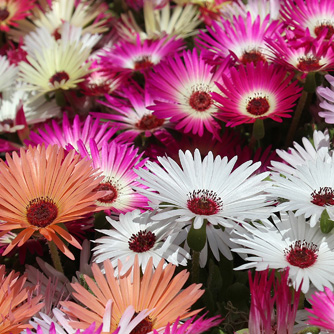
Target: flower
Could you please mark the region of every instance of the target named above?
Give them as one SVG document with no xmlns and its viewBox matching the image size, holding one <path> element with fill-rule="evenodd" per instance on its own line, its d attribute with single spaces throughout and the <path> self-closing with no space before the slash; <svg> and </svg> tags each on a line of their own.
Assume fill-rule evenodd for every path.
<svg viewBox="0 0 334 334">
<path fill-rule="evenodd" d="M 182 56 L 176 55 L 169 58 L 155 67 L 154 72 L 149 75 L 148 84 L 151 90 L 155 105 L 148 108 L 154 110 L 153 115 L 160 119 L 170 118 L 170 122 L 175 122 L 175 129 L 178 130 L 182 129 L 185 133 L 191 132 L 203 136 L 205 128 L 219 138 L 218 133 L 220 126 L 215 119 L 218 110 L 211 97 L 211 93 L 218 90 L 214 83 L 220 79 L 221 74 L 225 67 L 218 71 L 214 71 L 214 67 L 206 64 L 201 55 L 200 56 L 195 49 L 192 51 L 183 51 Z"/>
<path fill-rule="evenodd" d="M 330 331 L 332 334 L 334 331 L 334 294 L 329 287 L 325 287 L 323 291 L 316 291 L 308 300 L 311 305 L 312 305 L 312 309 L 305 309 L 311 314 L 308 318 L 308 323 L 311 325 L 323 328 Z"/>
<path fill-rule="evenodd" d="M 3 254 L 8 254 L 16 245 L 20 246 L 36 234 L 44 236 L 47 240 L 54 243 L 69 259 L 74 259 L 73 255 L 65 245 L 63 239 L 81 250 L 80 244 L 60 225 L 72 220 L 80 218 L 96 210 L 95 201 L 102 195 L 97 192 L 93 192 L 101 180 L 90 166 L 90 162 L 86 160 L 80 160 L 80 156 L 75 154 L 74 149 L 65 156 L 64 150 L 55 145 L 47 148 L 38 145 L 36 148 L 29 147 L 27 151 L 21 149 L 19 156 L 15 151 L 12 157 L 6 153 L 6 162 L 0 160 L 0 171 L 2 176 L 0 180 L 0 218 L 6 222 L 0 225 L 1 236 L 9 231 L 19 229 L 20 231 L 16 237 L 8 246 Z"/>
<path fill-rule="evenodd" d="M 60 90 L 67 90 L 76 88 L 78 83 L 84 80 L 84 76 L 89 73 L 89 63 L 85 63 L 90 54 L 90 49 L 86 48 L 83 49 L 81 43 L 61 43 L 53 42 L 51 47 L 42 49 L 40 53 L 31 55 L 27 55 L 28 62 L 20 62 L 19 66 L 20 70 L 20 78 L 25 84 L 24 89 L 30 91 L 38 91 L 35 97 L 36 98 L 44 94 Z"/>
<path fill-rule="evenodd" d="M 334 22 L 333 18 L 334 14 L 334 8 L 332 0 L 297 0 L 293 1 L 287 0 L 283 0 L 283 4 L 281 8 L 281 14 L 287 24 L 294 28 L 298 34 L 303 35 L 307 29 L 313 38 L 317 37 L 326 31 L 326 39 L 330 39 L 334 32 Z"/>
<path fill-rule="evenodd" d="M 86 117 L 85 121 L 81 122 L 79 115 L 75 115 L 72 124 L 70 122 L 66 113 L 64 112 L 61 126 L 54 120 L 52 120 L 51 125 L 45 124 L 43 129 L 39 128 L 34 132 L 30 132 L 30 138 L 24 142 L 27 144 L 34 145 L 40 144 L 51 145 L 57 145 L 66 149 L 70 146 L 78 151 L 78 143 L 79 139 L 84 146 L 89 150 L 89 144 L 91 139 L 94 139 L 99 149 L 101 149 L 103 142 L 110 140 L 116 132 L 117 128 L 113 126 L 108 122 L 102 124 L 99 120 L 95 119 L 90 116 Z"/>
<path fill-rule="evenodd" d="M 18 21 L 25 19 L 26 17 L 30 15 L 30 10 L 35 8 L 35 0 L 0 0 L 0 31 L 8 32 L 10 29 L 10 27 L 18 27 Z"/>
<path fill-rule="evenodd" d="M 264 62 L 268 60 L 268 56 L 271 52 L 265 43 L 265 39 L 270 37 L 279 29 L 281 25 L 280 21 L 276 20 L 271 22 L 269 14 L 262 21 L 259 15 L 253 23 L 251 14 L 248 11 L 246 20 L 241 16 L 233 18 L 233 22 L 226 20 L 219 22 L 212 21 L 212 26 L 207 26 L 208 33 L 200 31 L 198 40 L 195 40 L 202 50 L 205 59 L 214 63 L 221 63 L 225 58 L 231 54 L 237 63 L 244 64 L 252 63 L 255 65 L 259 62 Z"/>
<path fill-rule="evenodd" d="M 168 35 L 157 40 L 141 40 L 138 33 L 135 43 L 124 41 L 119 42 L 111 48 L 105 50 L 104 54 L 100 56 L 101 60 L 102 68 L 107 73 L 110 71 L 114 72 L 114 70 L 131 72 L 136 71 L 144 72 L 156 65 L 163 59 L 169 55 L 172 55 L 184 48 L 184 42 L 179 39 L 171 38 L 167 39 Z"/>
<path fill-rule="evenodd" d="M 298 86 L 297 81 L 290 82 L 294 74 L 288 75 L 284 69 L 265 63 L 259 62 L 256 67 L 252 64 L 247 64 L 246 67 L 231 68 L 229 77 L 223 73 L 223 84 L 216 83 L 222 94 L 213 92 L 212 97 L 217 103 L 220 110 L 217 117 L 225 122 L 227 126 L 236 126 L 245 123 L 253 123 L 258 119 L 263 119 L 270 118 L 277 122 L 282 122 L 282 117 L 289 117 L 295 102 L 300 96 L 302 88 Z"/>
<path fill-rule="evenodd" d="M 114 271 L 110 261 L 104 261 L 105 276 L 104 276 L 96 263 L 92 265 L 94 280 L 86 276 L 84 276 L 90 292 L 77 283 L 71 284 L 75 291 L 73 295 L 80 304 L 75 303 L 71 301 L 62 302 L 63 311 L 71 317 L 78 319 L 78 321 L 73 321 L 69 324 L 75 328 L 85 329 L 94 321 L 98 327 L 102 322 L 106 307 L 109 300 L 112 300 L 113 306 L 113 311 L 110 318 L 110 323 L 109 332 L 115 330 L 124 312 L 129 305 L 132 305 L 137 313 L 144 310 L 153 310 L 148 316 L 138 324 L 143 331 L 142 333 L 147 333 L 154 329 L 161 329 L 169 323 L 174 322 L 179 316 L 181 320 L 197 314 L 200 310 L 189 311 L 190 306 L 202 295 L 204 291 L 200 290 L 200 284 L 193 284 L 181 291 L 180 290 L 188 279 L 189 274 L 185 269 L 172 278 L 176 267 L 169 263 L 163 270 L 164 260 L 161 261 L 153 273 L 153 258 L 149 260 L 144 273 L 141 278 L 137 256 L 133 268 L 123 276 L 114 277 Z"/>
<path fill-rule="evenodd" d="M 80 140 L 78 143 L 79 151 L 82 156 L 91 157 L 92 167 L 99 170 L 104 178 L 100 182 L 95 190 L 108 191 L 109 193 L 104 196 L 97 199 L 96 205 L 101 206 L 110 213 L 110 210 L 119 213 L 124 213 L 139 208 L 147 207 L 147 198 L 133 190 L 133 187 L 142 185 L 136 181 L 137 177 L 136 170 L 145 164 L 146 159 L 141 160 L 142 154 L 138 155 L 138 149 L 133 146 L 123 145 L 113 142 L 103 141 L 100 151 L 95 141 L 90 140 L 89 152 Z"/>
<path fill-rule="evenodd" d="M 10 86 L 14 83 L 17 76 L 19 70 L 18 67 L 13 64 L 11 64 L 6 56 L 0 56 L 0 92 L 10 89 Z M 0 16 L 1 14 L 1 8 L 0 10 Z"/>
<path fill-rule="evenodd" d="M 184 222 L 192 220 L 196 229 L 200 228 L 205 220 L 214 225 L 220 224 L 226 227 L 233 227 L 234 223 L 230 220 L 239 219 L 259 219 L 267 217 L 269 213 L 267 197 L 264 192 L 271 184 L 262 180 L 269 176 L 267 172 L 256 175 L 251 175 L 259 168 L 260 163 L 253 164 L 250 160 L 232 171 L 236 162 L 237 156 L 229 161 L 226 157 L 222 158 L 218 156 L 214 159 L 211 151 L 202 161 L 200 152 L 196 149 L 193 157 L 190 151 L 183 152 L 179 150 L 179 155 L 182 169 L 172 158 L 157 157 L 162 167 L 157 163 L 148 161 L 145 166 L 149 170 L 139 169 L 136 173 L 141 177 L 139 181 L 150 189 L 136 189 L 151 200 L 163 202 L 160 206 L 173 209 L 159 213 L 151 218 L 156 220 L 174 217 L 178 221 Z"/>
<path fill-rule="evenodd" d="M 248 262 L 235 269 L 238 270 L 256 267 L 259 272 L 268 268 L 279 269 L 289 267 L 289 277 L 292 281 L 296 290 L 301 286 L 302 293 L 305 293 L 309 290 L 311 282 L 318 290 L 322 290 L 326 286 L 331 286 L 334 281 L 334 269 L 330 264 L 334 259 L 334 235 L 327 235 L 321 232 L 318 227 L 311 227 L 309 223 L 304 216 L 297 217 L 291 212 L 286 213 L 280 212 L 281 219 L 275 216 L 271 216 L 275 225 L 266 220 L 262 220 L 261 223 L 252 222 L 253 226 L 246 223 L 236 229 L 235 233 L 239 236 L 231 240 L 244 247 L 232 249 L 232 251 L 244 254 L 252 255 L 245 258 Z"/>
<path fill-rule="evenodd" d="M 252 280 L 250 270 L 249 273 L 249 279 L 251 299 L 251 303 L 249 319 L 249 334 L 269 333 L 290 334 L 294 333 L 294 325 L 299 303 L 299 298 L 301 290 L 299 286 L 296 292 L 292 295 L 289 285 L 289 268 L 278 274 L 280 279 L 275 277 L 275 270 L 272 270 L 270 274 L 268 269 L 263 271 L 255 273 L 254 280 Z M 272 289 L 274 289 L 274 293 L 272 296 Z"/>
<path fill-rule="evenodd" d="M 329 83 L 331 87 L 325 87 L 319 86 L 316 91 L 321 100 L 320 106 L 322 110 L 323 111 L 319 112 L 319 116 L 325 118 L 325 122 L 329 124 L 334 124 L 334 77 L 328 74 L 324 76 Z"/>
<path fill-rule="evenodd" d="M 151 217 L 156 213 L 148 211 L 141 214 L 139 210 L 135 210 L 124 214 L 120 214 L 118 222 L 108 217 L 106 217 L 112 228 L 107 230 L 96 230 L 106 235 L 95 240 L 98 245 L 93 249 L 94 253 L 94 262 L 101 263 L 107 259 L 109 259 L 115 269 L 118 265 L 119 260 L 122 264 L 122 269 L 119 275 L 124 275 L 134 263 L 136 255 L 138 258 L 139 265 L 144 273 L 150 257 L 153 257 L 153 266 L 157 267 L 161 259 L 164 259 L 171 264 L 186 266 L 190 255 L 175 243 L 174 240 L 179 230 L 175 228 L 174 219 L 169 219 L 157 222 L 152 221 Z"/>
<path fill-rule="evenodd" d="M 271 178 L 274 182 L 272 188 L 268 189 L 268 193 L 285 200 L 277 206 L 277 211 L 282 210 L 295 210 L 297 216 L 303 215 L 307 218 L 310 218 L 310 223 L 312 227 L 317 224 L 325 209 L 330 216 L 334 213 L 334 180 L 332 176 L 334 169 L 334 156 L 330 156 L 324 160 L 321 156 L 316 156 L 315 160 L 308 160 L 302 165 L 296 166 L 296 170 L 292 175 L 281 170 L 281 174 L 274 173 Z"/>
<path fill-rule="evenodd" d="M 1 292 L 0 297 L 0 315 L 1 313 L 0 332 L 3 334 L 19 334 L 24 329 L 30 327 L 28 323 L 31 317 L 41 309 L 44 303 L 39 303 L 43 296 L 42 295 L 32 298 L 31 295 L 31 289 L 23 286 L 27 278 L 25 275 L 21 276 L 12 270 L 6 277 L 6 269 L 4 265 L 0 265 L 0 288 Z"/>
</svg>

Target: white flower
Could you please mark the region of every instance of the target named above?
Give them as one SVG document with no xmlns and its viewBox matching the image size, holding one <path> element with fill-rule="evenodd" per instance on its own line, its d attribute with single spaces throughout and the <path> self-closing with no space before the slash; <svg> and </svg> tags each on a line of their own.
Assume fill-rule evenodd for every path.
<svg viewBox="0 0 334 334">
<path fill-rule="evenodd" d="M 297 289 L 302 283 L 302 290 L 305 294 L 310 288 L 310 282 L 319 290 L 323 290 L 324 286 L 331 287 L 334 282 L 334 235 L 328 235 L 324 234 L 316 227 L 312 228 L 303 216 L 296 217 L 292 212 L 286 213 L 282 212 L 280 221 L 277 216 L 273 216 L 274 225 L 270 222 L 265 220 L 261 223 L 245 224 L 234 232 L 240 237 L 231 239 L 244 247 L 232 249 L 232 251 L 250 255 L 245 259 L 249 262 L 237 268 L 237 270 L 253 268 L 260 271 L 269 268 L 276 269 L 289 267 L 289 276 Z"/>
<path fill-rule="evenodd" d="M 307 218 L 311 217 L 310 222 L 312 227 L 316 225 L 325 209 L 331 217 L 334 213 L 334 157 L 330 157 L 324 161 L 320 156 L 313 160 L 305 161 L 305 164 L 297 166 L 294 175 L 281 171 L 282 176 L 275 174 L 271 175 L 274 182 L 274 186 L 267 191 L 285 201 L 277 206 L 277 211 L 284 210 L 296 210 L 296 216 L 303 215 Z"/>
<path fill-rule="evenodd" d="M 106 218 L 113 228 L 109 230 L 97 230 L 106 235 L 96 240 L 99 245 L 94 248 L 94 262 L 101 263 L 109 258 L 114 268 L 118 267 L 118 261 L 122 261 L 122 268 L 119 275 L 123 275 L 134 263 L 136 254 L 140 263 L 143 273 L 151 256 L 153 259 L 153 266 L 157 267 L 161 259 L 165 259 L 166 261 L 175 265 L 186 265 L 187 261 L 190 257 L 189 253 L 173 242 L 176 237 L 179 229 L 175 225 L 173 220 L 169 219 L 156 222 L 152 222 L 152 217 L 156 212 L 147 211 L 141 214 L 139 209 L 125 214 L 120 214 L 118 222 L 106 216 Z"/>
<path fill-rule="evenodd" d="M 234 227 L 232 220 L 257 219 L 268 218 L 270 210 L 269 205 L 271 204 L 264 193 L 271 183 L 263 180 L 268 176 L 267 172 L 254 175 L 260 164 L 249 161 L 234 169 L 237 157 L 228 161 L 227 157 L 222 158 L 218 156 L 214 159 L 211 151 L 202 161 L 200 151 L 196 149 L 193 157 L 189 150 L 184 153 L 180 150 L 179 155 L 182 168 L 171 158 L 158 157 L 158 160 L 162 167 L 156 162 L 146 162 L 147 171 L 142 168 L 135 171 L 142 178 L 138 181 L 152 189 L 136 189 L 153 201 L 159 201 L 161 207 L 168 207 L 175 210 L 164 211 L 152 218 L 158 220 L 173 217 L 182 222 L 194 219 L 194 226 L 197 230 L 202 226 L 204 219 L 214 225 L 220 224 L 226 227 Z"/>
<path fill-rule="evenodd" d="M 18 67 L 12 64 L 12 66 L 6 56 L 0 56 L 0 92 L 10 88 L 10 87 L 15 81 L 17 77 L 19 71 Z"/>
<path fill-rule="evenodd" d="M 308 139 L 304 137 L 302 140 L 303 146 L 299 145 L 298 143 L 294 142 L 294 148 L 290 148 L 288 151 L 280 150 L 276 150 L 277 154 L 283 159 L 283 162 L 273 161 L 271 163 L 273 167 L 272 170 L 281 173 L 285 173 L 294 174 L 296 166 L 302 165 L 311 160 L 315 160 L 318 156 L 323 160 L 330 159 L 330 139 L 329 135 L 328 130 L 323 131 L 325 132 L 315 130 L 313 134 L 313 142 Z"/>
</svg>

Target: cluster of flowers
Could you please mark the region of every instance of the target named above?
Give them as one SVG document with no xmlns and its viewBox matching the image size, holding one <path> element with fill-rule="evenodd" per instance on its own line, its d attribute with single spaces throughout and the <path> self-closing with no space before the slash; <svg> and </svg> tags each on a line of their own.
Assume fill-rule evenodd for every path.
<svg viewBox="0 0 334 334">
<path fill-rule="evenodd" d="M 101 334 L 201 334 L 211 329 L 222 333 L 276 334 L 334 332 L 334 156 L 332 148 L 334 116 L 334 63 L 334 5 L 332 0 L 249 0 L 246 4 L 240 0 L 0 0 L 0 151 L 3 157 L 0 161 L 0 333 L 5 334 Z M 236 310 L 227 291 L 246 290 L 247 311 L 244 322 L 240 322 L 243 307 Z M 247 284 L 241 272 L 249 268 Z M 210 312 L 203 315 L 203 304 Z"/>
</svg>

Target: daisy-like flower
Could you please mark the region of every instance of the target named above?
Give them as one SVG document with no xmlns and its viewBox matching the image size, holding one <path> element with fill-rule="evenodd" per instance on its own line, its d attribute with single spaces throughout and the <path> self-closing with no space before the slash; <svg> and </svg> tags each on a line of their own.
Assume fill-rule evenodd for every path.
<svg viewBox="0 0 334 334">
<path fill-rule="evenodd" d="M 10 89 L 10 88 L 14 83 L 17 77 L 19 71 L 18 67 L 13 64 L 10 64 L 10 63 L 6 56 L 0 56 L 0 92 L 2 92 L 5 90 Z M 1 14 L 1 8 L 0 10 L 0 16 Z"/>
<path fill-rule="evenodd" d="M 324 161 L 330 158 L 331 153 L 330 148 L 330 139 L 329 135 L 328 130 L 323 131 L 325 132 L 315 130 L 313 134 L 313 140 L 309 140 L 308 138 L 304 137 L 302 139 L 303 146 L 295 142 L 293 144 L 294 148 L 289 148 L 288 151 L 282 150 L 276 150 L 277 154 L 283 161 L 272 161 L 271 163 L 273 167 L 272 170 L 279 173 L 294 174 L 296 166 L 302 165 L 306 163 L 310 160 L 316 160 L 318 157 Z"/>
<path fill-rule="evenodd" d="M 80 139 L 81 145 L 84 144 L 88 151 L 89 149 L 90 138 L 94 140 L 100 150 L 101 149 L 103 142 L 110 140 L 117 131 L 117 127 L 112 127 L 109 122 L 101 124 L 99 120 L 94 119 L 90 116 L 87 117 L 84 122 L 81 122 L 79 115 L 75 116 L 72 124 L 65 112 L 60 126 L 58 122 L 52 119 L 51 126 L 45 123 L 44 129 L 40 128 L 36 130 L 38 132 L 31 132 L 29 140 L 26 140 L 26 144 L 36 145 L 38 144 L 53 145 L 57 145 L 66 149 L 69 145 L 78 151 L 78 142 Z"/>
<path fill-rule="evenodd" d="M 7 153 L 5 162 L 0 160 L 0 171 L 2 176 L 0 182 L 0 218 L 6 222 L 0 225 L 1 235 L 13 230 L 20 231 L 14 240 L 8 246 L 3 254 L 8 254 L 16 245 L 20 246 L 35 234 L 44 236 L 48 241 L 52 242 L 67 256 L 73 260 L 74 256 L 65 245 L 63 239 L 81 250 L 80 244 L 60 225 L 69 221 L 80 218 L 96 210 L 95 201 L 102 195 L 93 191 L 98 185 L 100 181 L 87 159 L 80 160 L 80 156 L 75 154 L 74 150 L 65 155 L 64 150 L 54 145 L 47 148 L 43 146 L 29 147 L 27 151 L 20 149 L 20 156 L 14 152 L 12 157 Z"/>
<path fill-rule="evenodd" d="M 321 103 L 319 104 L 322 110 L 318 115 L 324 118 L 326 123 L 330 124 L 334 124 L 334 77 L 328 74 L 324 76 L 329 83 L 331 87 L 318 87 L 316 91 L 318 95 L 321 99 Z"/>
<path fill-rule="evenodd" d="M 252 175 L 259 168 L 260 163 L 252 164 L 252 161 L 248 161 L 232 171 L 236 162 L 237 156 L 229 161 L 226 157 L 222 158 L 218 155 L 214 160 L 212 151 L 202 160 L 199 150 L 195 150 L 194 156 L 188 151 L 179 153 L 181 168 L 172 158 L 158 157 L 159 164 L 154 162 L 146 162 L 147 171 L 142 168 L 135 172 L 141 177 L 140 182 L 150 189 L 136 189 L 146 195 L 150 200 L 160 202 L 160 207 L 167 207 L 173 210 L 158 213 L 152 218 L 157 220 L 174 217 L 179 221 L 184 222 L 192 220 L 196 229 L 200 228 L 205 220 L 214 225 L 219 224 L 228 227 L 234 227 L 233 219 L 259 219 L 268 217 L 270 204 L 264 192 L 271 184 L 263 180 L 268 176 L 268 172 Z"/>
<path fill-rule="evenodd" d="M 105 217 L 113 228 L 106 230 L 96 230 L 106 235 L 94 241 L 98 244 L 93 250 L 95 262 L 101 263 L 109 258 L 114 268 L 116 268 L 120 260 L 122 264 L 122 268 L 119 274 L 124 275 L 134 263 L 135 257 L 137 254 L 139 264 L 144 272 L 150 257 L 153 257 L 153 266 L 157 267 L 161 259 L 165 259 L 170 264 L 186 266 L 188 261 L 186 260 L 190 258 L 190 254 L 173 242 L 179 231 L 176 227 L 173 219 L 169 219 L 156 222 L 151 219 L 155 212 L 145 212 L 141 214 L 139 210 L 135 210 L 119 216 L 119 221 L 115 221 L 108 217 Z"/>
<path fill-rule="evenodd" d="M 243 247 L 231 250 L 243 254 L 250 255 L 244 259 L 248 262 L 235 269 L 238 270 L 252 268 L 261 271 L 268 268 L 277 269 L 289 267 L 289 276 L 292 281 L 295 288 L 297 289 L 301 286 L 302 293 L 306 293 L 310 287 L 310 282 L 314 285 L 316 289 L 321 290 L 326 286 L 331 287 L 334 282 L 334 268 L 330 264 L 334 259 L 334 235 L 327 235 L 322 233 L 318 227 L 311 227 L 309 223 L 304 216 L 297 217 L 291 212 L 287 213 L 281 212 L 281 221 L 277 216 L 272 216 L 275 225 L 268 221 L 264 220 L 260 223 L 244 224 L 233 232 L 240 236 L 231 240 Z"/>
<path fill-rule="evenodd" d="M 83 49 L 81 43 L 74 44 L 68 43 L 58 43 L 54 42 L 51 48 L 43 48 L 40 53 L 27 56 L 28 63 L 24 62 L 19 63 L 20 73 L 20 78 L 25 84 L 24 89 L 30 91 L 38 91 L 34 98 L 36 98 L 46 93 L 53 92 L 57 90 L 67 90 L 76 88 L 78 83 L 84 80 L 84 76 L 88 74 L 90 64 L 86 62 L 90 54 L 90 49 L 87 48 Z"/>
<path fill-rule="evenodd" d="M 89 291 L 77 283 L 71 284 L 75 291 L 73 295 L 80 304 L 77 304 L 71 301 L 62 302 L 63 307 L 63 311 L 71 317 L 79 320 L 68 323 L 74 328 L 86 329 L 94 320 L 97 327 L 103 322 L 103 318 L 108 301 L 112 299 L 113 305 L 113 311 L 110 318 L 110 325 L 109 332 L 115 330 L 126 308 L 132 304 L 137 314 L 144 310 L 153 310 L 150 314 L 137 325 L 138 331 L 141 327 L 144 334 L 156 329 L 162 330 L 169 323 L 173 323 L 179 318 L 182 320 L 198 313 L 200 310 L 189 311 L 192 304 L 202 295 L 204 291 L 200 289 L 201 284 L 193 284 L 180 291 L 188 278 L 189 274 L 185 269 L 173 277 L 176 266 L 169 264 L 163 269 L 164 261 L 160 262 L 156 270 L 153 270 L 153 258 L 149 260 L 143 276 L 141 276 L 137 256 L 133 268 L 127 272 L 124 276 L 115 277 L 113 268 L 111 262 L 107 260 L 104 264 L 105 275 L 104 276 L 96 263 L 92 265 L 94 280 L 84 275 Z"/>
<path fill-rule="evenodd" d="M 168 2 L 161 8 L 155 10 L 153 1 L 149 0 L 150 1 L 144 1 L 144 6 L 143 10 L 145 26 L 145 32 L 141 30 L 141 29 L 137 23 L 131 11 L 126 14 L 121 14 L 121 21 L 116 26 L 119 35 L 124 39 L 130 41 L 135 42 L 137 34 L 139 34 L 141 39 L 150 39 L 161 38 L 167 34 L 170 37 L 176 36 L 176 38 L 185 38 L 197 34 L 196 27 L 202 22 L 199 18 L 199 13 L 196 6 L 189 4 L 185 6 L 175 6 L 171 9 L 170 3 Z"/>
<path fill-rule="evenodd" d="M 40 334 L 100 334 L 102 329 L 101 327 L 96 330 L 95 329 L 95 325 L 94 323 L 84 331 L 76 330 L 78 331 L 69 331 L 62 328 L 53 322 L 52 321 L 50 325 L 48 328 L 44 328 L 40 326 L 35 327 L 35 332 L 33 332 L 29 329 L 27 329 L 25 333 L 28 334 L 35 334 L 33 333 Z M 21 334 L 24 333 L 23 331 Z M 114 333 L 117 334 L 119 333 Z"/>
<path fill-rule="evenodd" d="M 293 1 L 289 0 L 283 0 L 281 11 L 281 15 L 290 26 L 294 28 L 297 33 L 303 35 L 306 30 L 309 30 L 312 37 L 317 37 L 326 31 L 326 39 L 330 39 L 334 32 L 334 6 L 332 0 L 297 0 Z"/>
<path fill-rule="evenodd" d="M 99 170 L 100 174 L 103 178 L 95 190 L 98 191 L 108 191 L 108 194 L 97 199 L 96 205 L 102 207 L 110 214 L 111 210 L 117 213 L 124 213 L 139 208 L 141 209 L 148 206 L 146 197 L 134 191 L 133 187 L 142 185 L 137 180 L 136 170 L 145 164 L 146 159 L 141 160 L 142 154 L 138 155 L 138 149 L 135 149 L 133 146 L 123 145 L 113 142 L 109 143 L 105 140 L 100 151 L 94 140 L 90 140 L 89 152 L 80 139 L 78 143 L 80 154 L 85 157 L 91 158 L 92 166 Z"/>
<path fill-rule="evenodd" d="M 10 29 L 10 27 L 18 27 L 18 21 L 23 20 L 32 13 L 29 11 L 35 7 L 35 0 L 0 0 L 0 31 L 8 32 Z"/>
<path fill-rule="evenodd" d="M 296 167 L 294 175 L 283 171 L 279 174 L 275 173 L 270 177 L 274 182 L 272 187 L 267 191 L 275 196 L 280 198 L 284 201 L 277 206 L 277 211 L 282 210 L 295 210 L 297 216 L 303 215 L 307 218 L 310 218 L 310 223 L 312 227 L 316 225 L 321 217 L 322 213 L 326 210 L 331 217 L 334 215 L 334 181 L 333 177 L 334 169 L 334 155 L 325 159 L 316 155 L 316 159 L 305 161 L 305 163 Z"/>
<path fill-rule="evenodd" d="M 252 64 L 247 64 L 246 67 L 232 68 L 230 70 L 230 77 L 223 73 L 223 84 L 216 83 L 222 94 L 213 92 L 212 97 L 218 104 L 220 111 L 217 116 L 226 123 L 227 126 L 235 126 L 246 123 L 253 123 L 258 119 L 263 119 L 270 118 L 278 122 L 282 122 L 282 117 L 290 117 L 294 104 L 300 96 L 302 88 L 298 86 L 298 81 L 291 82 L 294 74 L 288 75 L 284 69 L 265 63 L 259 62 L 256 67 Z"/>
<path fill-rule="evenodd" d="M 303 73 L 322 71 L 326 71 L 334 69 L 334 52 L 332 46 L 332 41 L 323 40 L 326 36 L 324 31 L 320 36 L 314 39 L 308 39 L 308 32 L 304 36 L 298 39 L 292 38 L 291 40 L 287 40 L 278 34 L 277 33 L 273 39 L 266 39 L 268 47 L 272 52 L 270 58 L 274 63 L 278 63 L 290 70 L 294 70 Z"/>
<path fill-rule="evenodd" d="M 0 265 L 0 288 L 1 292 L 0 299 L 0 315 L 1 313 L 0 332 L 3 334 L 19 334 L 24 329 L 30 327 L 28 322 L 32 316 L 42 308 L 43 304 L 38 302 L 42 299 L 42 295 L 31 298 L 31 289 L 23 286 L 26 280 L 26 276 L 20 276 L 19 273 L 12 271 L 7 275 L 5 265 Z"/>
<path fill-rule="evenodd" d="M 218 109 L 214 104 L 211 93 L 218 90 L 214 82 L 219 80 L 224 67 L 217 71 L 203 60 L 202 56 L 197 54 L 196 48 L 192 51 L 184 51 L 182 56 L 176 55 L 170 58 L 155 68 L 155 73 L 150 74 L 148 82 L 155 104 L 150 109 L 154 110 L 154 115 L 160 119 L 170 118 L 170 122 L 175 122 L 175 128 L 178 130 L 182 129 L 186 133 L 190 132 L 202 136 L 205 128 L 218 138 L 219 125 L 215 119 Z"/>
<path fill-rule="evenodd" d="M 323 291 L 318 291 L 313 294 L 307 301 L 312 305 L 312 309 L 305 309 L 310 313 L 308 319 L 308 324 L 319 327 L 326 330 L 327 333 L 334 333 L 334 293 L 329 287 L 325 287 Z"/>
<path fill-rule="evenodd" d="M 278 21 L 270 21 L 269 15 L 262 21 L 259 15 L 253 23 L 252 16 L 248 12 L 246 21 L 242 16 L 234 17 L 233 22 L 222 19 L 222 23 L 213 22 L 211 27 L 207 27 L 207 32 L 200 31 L 197 43 L 201 48 L 207 60 L 214 63 L 221 63 L 228 55 L 232 54 L 236 62 L 243 64 L 253 63 L 256 64 L 261 61 L 267 61 L 270 52 L 265 43 L 265 39 L 271 37 L 280 27 L 281 23 Z"/>
<path fill-rule="evenodd" d="M 149 108 L 154 104 L 152 95 L 149 88 L 145 88 L 144 92 L 138 85 L 128 88 L 125 87 L 122 89 L 124 97 L 128 99 L 125 101 L 106 94 L 105 98 L 108 101 L 98 101 L 102 104 L 109 108 L 110 108 L 110 113 L 90 113 L 97 118 L 109 119 L 117 122 L 120 129 L 125 131 L 118 135 L 118 139 L 124 140 L 128 142 L 134 141 L 137 136 L 142 134 L 146 137 L 149 137 L 153 135 L 157 136 L 161 133 L 166 131 L 165 128 L 170 126 L 169 120 L 164 118 L 157 118 Z"/>
<path fill-rule="evenodd" d="M 168 36 L 163 37 L 157 40 L 141 40 L 138 33 L 135 43 L 124 41 L 118 43 L 110 49 L 105 50 L 104 55 L 101 55 L 101 64 L 103 64 L 103 68 L 106 72 L 118 70 L 130 72 L 136 71 L 140 71 L 144 72 L 158 64 L 163 59 L 170 55 L 172 55 L 184 48 L 184 43 L 181 39 L 167 38 Z"/>
<path fill-rule="evenodd" d="M 294 334 L 294 325 L 299 303 L 299 298 L 301 290 L 300 286 L 293 295 L 289 286 L 289 269 L 284 270 L 280 275 L 280 279 L 275 277 L 275 270 L 272 270 L 270 274 L 268 269 L 260 272 L 256 272 L 253 281 L 249 270 L 249 279 L 251 299 L 251 303 L 248 329 L 250 334 L 268 333 Z M 274 293 L 272 295 L 272 289 L 274 289 Z"/>
</svg>

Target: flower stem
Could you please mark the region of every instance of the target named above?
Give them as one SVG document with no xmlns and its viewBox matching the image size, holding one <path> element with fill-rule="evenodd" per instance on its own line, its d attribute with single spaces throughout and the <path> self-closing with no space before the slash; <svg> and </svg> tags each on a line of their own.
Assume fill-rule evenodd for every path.
<svg viewBox="0 0 334 334">
<path fill-rule="evenodd" d="M 300 98 L 297 105 L 289 130 L 288 134 L 286 138 L 285 145 L 286 148 L 290 147 L 293 141 L 300 119 L 303 110 L 307 99 L 308 93 L 307 91 L 303 90 Z"/>
<path fill-rule="evenodd" d="M 192 250 L 192 263 L 191 272 L 192 282 L 195 283 L 199 283 L 199 260 L 200 252 Z"/>
<path fill-rule="evenodd" d="M 54 268 L 58 271 L 64 274 L 64 271 L 62 266 L 61 261 L 59 254 L 58 249 L 54 242 L 53 241 L 49 241 L 48 244 L 50 252 L 51 257 L 54 265 Z"/>
</svg>

